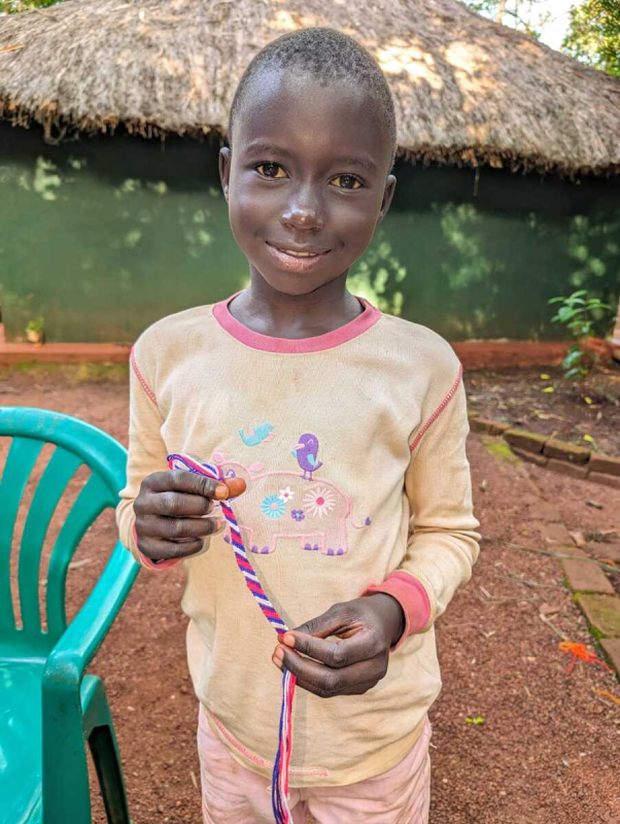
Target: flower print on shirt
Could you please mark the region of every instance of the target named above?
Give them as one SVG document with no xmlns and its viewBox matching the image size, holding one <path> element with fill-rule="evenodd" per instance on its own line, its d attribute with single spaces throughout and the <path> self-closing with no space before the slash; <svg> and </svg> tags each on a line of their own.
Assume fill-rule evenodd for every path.
<svg viewBox="0 0 620 824">
<path fill-rule="evenodd" d="M 280 499 L 286 503 L 290 501 L 294 498 L 295 494 L 293 490 L 292 491 L 289 485 L 285 489 L 281 489 L 279 495 Z"/>
<path fill-rule="evenodd" d="M 273 494 L 264 498 L 261 504 L 261 510 L 263 514 L 272 519 L 280 518 L 284 513 L 286 509 L 286 505 L 279 495 Z"/>
<path fill-rule="evenodd" d="M 330 488 L 326 487 L 316 487 L 305 494 L 303 500 L 303 507 L 313 516 L 317 515 L 321 518 L 332 510 L 336 503 L 334 494 Z"/>
</svg>

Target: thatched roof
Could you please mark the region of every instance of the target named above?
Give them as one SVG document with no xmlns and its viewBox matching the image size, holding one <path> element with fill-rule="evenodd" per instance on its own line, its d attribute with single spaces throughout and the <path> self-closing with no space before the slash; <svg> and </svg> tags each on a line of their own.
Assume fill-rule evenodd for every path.
<svg viewBox="0 0 620 824">
<path fill-rule="evenodd" d="M 49 140 L 77 131 L 109 131 L 122 122 L 130 131 L 153 137 L 175 132 L 195 136 L 213 131 L 225 133 L 232 96 L 247 61 L 264 45 L 286 31 L 312 26 L 331 26 L 354 36 L 377 57 L 393 89 L 397 108 L 399 153 L 413 160 L 479 164 L 565 173 L 620 172 L 620 81 L 582 65 L 520 33 L 482 18 L 455 0 L 193 0 L 68 0 L 52 8 L 0 17 L 0 116 L 24 126 L 34 120 L 44 125 Z"/>
</svg>

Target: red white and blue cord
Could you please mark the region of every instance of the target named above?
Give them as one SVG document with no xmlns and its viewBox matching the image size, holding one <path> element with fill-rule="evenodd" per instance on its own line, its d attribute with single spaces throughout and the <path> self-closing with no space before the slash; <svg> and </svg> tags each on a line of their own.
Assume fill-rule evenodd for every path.
<svg viewBox="0 0 620 824">
<path fill-rule="evenodd" d="M 296 680 L 296 676 L 284 667 L 282 683 L 282 699 L 279 729 L 279 740 L 272 775 L 272 806 L 276 824 L 292 824 L 292 815 L 288 804 L 289 784 L 289 769 L 292 747 L 292 709 Z M 280 637 L 288 628 L 266 594 L 250 561 L 244 544 L 236 517 L 228 501 L 219 501 L 221 511 L 229 526 L 231 540 L 237 565 L 244 577 L 247 587 L 266 618 Z M 220 467 L 214 464 L 202 463 L 183 452 L 167 455 L 168 468 L 172 470 L 184 470 L 222 481 L 223 475 Z"/>
</svg>

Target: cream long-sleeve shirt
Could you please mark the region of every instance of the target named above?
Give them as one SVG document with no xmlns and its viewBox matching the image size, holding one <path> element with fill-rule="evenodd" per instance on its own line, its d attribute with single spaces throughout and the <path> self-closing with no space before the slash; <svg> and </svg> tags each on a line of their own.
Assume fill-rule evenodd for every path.
<svg viewBox="0 0 620 824">
<path fill-rule="evenodd" d="M 389 770 L 407 754 L 421 732 L 426 714 L 442 688 L 433 624 L 447 607 L 457 587 L 469 581 L 479 550 L 479 523 L 473 514 L 470 470 L 466 454 L 468 422 L 461 364 L 447 341 L 427 327 L 383 314 L 362 298 L 360 316 L 332 333 L 299 340 L 273 338 L 251 331 L 230 315 L 229 300 L 180 312 L 156 322 L 141 335 L 132 352 L 128 478 L 116 513 L 122 542 L 145 567 L 165 569 L 176 561 L 153 564 L 136 549 L 133 503 L 145 476 L 167 468 L 167 454 L 182 452 L 221 466 L 225 476 L 245 478 L 248 490 L 231 502 L 258 576 L 288 626 L 294 627 L 332 607 L 378 588 L 395 596 L 408 618 L 404 636 L 391 653 L 387 675 L 366 694 L 323 699 L 297 689 L 293 718 L 294 740 L 290 774 L 291 786 L 334 786 L 356 782 Z M 206 540 L 203 551 L 181 562 L 187 579 L 181 606 L 188 617 L 187 656 L 194 687 L 212 725 L 239 763 L 269 777 L 276 749 L 282 674 L 270 661 L 277 637 L 246 589 L 225 530 Z"/>
</svg>

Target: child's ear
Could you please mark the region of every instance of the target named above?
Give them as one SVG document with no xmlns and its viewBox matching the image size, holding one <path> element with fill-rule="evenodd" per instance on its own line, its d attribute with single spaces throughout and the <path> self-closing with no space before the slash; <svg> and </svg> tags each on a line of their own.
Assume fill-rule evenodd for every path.
<svg viewBox="0 0 620 824">
<path fill-rule="evenodd" d="M 396 184 L 396 177 L 390 173 L 387 177 L 381 206 L 377 220 L 377 225 L 381 222 L 389 210 L 394 195 Z"/>
<path fill-rule="evenodd" d="M 225 199 L 228 203 L 228 196 L 230 172 L 231 156 L 231 151 L 229 147 L 221 147 L 219 154 L 219 158 L 218 162 L 220 179 Z"/>
</svg>

